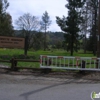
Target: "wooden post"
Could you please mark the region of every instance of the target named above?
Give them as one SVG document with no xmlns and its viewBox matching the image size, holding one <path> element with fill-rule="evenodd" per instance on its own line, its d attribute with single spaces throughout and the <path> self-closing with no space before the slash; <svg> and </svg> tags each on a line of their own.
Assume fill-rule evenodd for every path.
<svg viewBox="0 0 100 100">
<path fill-rule="evenodd" d="M 85 65 L 86 63 L 83 59 L 82 62 L 82 66 L 80 67 L 85 68 Z M 85 71 L 84 70 L 80 70 L 79 73 L 84 74 L 85 74 Z"/>
<path fill-rule="evenodd" d="M 98 58 L 96 61 L 96 68 L 98 68 L 99 62 Z"/>
<path fill-rule="evenodd" d="M 12 58 L 11 61 L 11 70 L 14 70 L 15 66 L 14 62 L 14 58 Z"/>
<path fill-rule="evenodd" d="M 85 68 L 85 62 L 86 61 L 82 60 L 82 68 Z"/>
<path fill-rule="evenodd" d="M 47 74 L 51 72 L 51 68 L 45 68 L 42 70 L 42 74 L 43 73 Z M 47 59 L 45 62 L 45 65 L 50 66 L 51 64 L 51 59 Z"/>
<path fill-rule="evenodd" d="M 17 60 L 14 59 L 16 58 L 12 58 L 11 61 L 11 70 L 16 71 L 17 71 Z"/>
</svg>

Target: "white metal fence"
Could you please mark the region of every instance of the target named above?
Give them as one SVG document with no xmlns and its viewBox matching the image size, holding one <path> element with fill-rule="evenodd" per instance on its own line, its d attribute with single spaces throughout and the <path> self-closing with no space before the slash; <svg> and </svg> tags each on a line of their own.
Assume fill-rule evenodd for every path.
<svg viewBox="0 0 100 100">
<path fill-rule="evenodd" d="M 100 58 L 95 58 L 97 57 L 93 58 L 95 57 L 77 57 L 63 56 L 53 56 L 41 55 L 40 58 L 40 67 L 43 68 L 47 68 L 62 69 L 77 70 L 85 70 L 96 71 L 100 71 Z"/>
</svg>

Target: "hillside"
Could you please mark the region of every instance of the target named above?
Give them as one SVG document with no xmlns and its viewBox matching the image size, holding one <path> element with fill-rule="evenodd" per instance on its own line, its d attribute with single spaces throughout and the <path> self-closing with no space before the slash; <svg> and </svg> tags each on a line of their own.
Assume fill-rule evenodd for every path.
<svg viewBox="0 0 100 100">
<path fill-rule="evenodd" d="M 58 41 L 64 41 L 64 36 L 63 32 L 48 32 L 47 35 L 50 41 L 49 40 L 50 44 L 53 44 Z M 24 37 L 23 32 L 24 31 L 19 30 L 15 30 L 14 35 L 14 36 L 19 37 Z M 32 31 L 31 34 L 35 34 L 39 32 L 36 32 Z M 43 32 L 43 34 L 44 34 L 44 33 Z"/>
</svg>

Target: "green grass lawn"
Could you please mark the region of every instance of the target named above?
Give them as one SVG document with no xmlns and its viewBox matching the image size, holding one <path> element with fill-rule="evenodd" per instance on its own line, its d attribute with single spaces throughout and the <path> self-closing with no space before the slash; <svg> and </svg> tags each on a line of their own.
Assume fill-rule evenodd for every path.
<svg viewBox="0 0 100 100">
<path fill-rule="evenodd" d="M 42 55 L 46 55 L 59 56 L 70 56 L 70 52 L 68 52 L 64 50 L 60 50 L 46 51 L 41 50 L 37 51 L 29 50 L 27 54 L 29 57 L 26 58 L 29 59 L 39 60 L 41 54 Z M 19 59 L 23 59 L 20 57 L 24 55 L 24 50 L 22 49 L 6 49 L 0 48 L 0 59 L 9 60 L 13 57 L 15 57 Z M 39 67 L 39 63 L 27 62 L 18 62 L 18 65 L 16 66 L 23 67 Z M 77 54 L 75 51 L 73 56 L 88 57 L 93 57 L 93 54 L 91 53 L 84 54 L 82 51 L 79 51 Z M 2 63 L 8 65 L 10 66 L 10 64 L 6 63 Z M 4 58 L 2 58 L 3 55 Z"/>
<path fill-rule="evenodd" d="M 33 56 L 31 55 L 38 57 L 41 55 L 47 55 L 60 56 L 70 56 L 70 52 L 68 52 L 64 50 L 58 50 L 48 51 L 38 50 L 40 51 L 35 51 L 29 50 L 27 55 Z M 6 49 L 0 48 L 0 55 L 11 55 L 9 56 L 18 55 L 24 55 L 24 50 L 22 49 Z M 93 54 L 91 53 L 87 53 L 85 54 L 81 51 L 77 52 L 79 53 L 75 52 L 74 52 L 73 56 L 77 56 L 86 57 L 93 57 Z"/>
</svg>

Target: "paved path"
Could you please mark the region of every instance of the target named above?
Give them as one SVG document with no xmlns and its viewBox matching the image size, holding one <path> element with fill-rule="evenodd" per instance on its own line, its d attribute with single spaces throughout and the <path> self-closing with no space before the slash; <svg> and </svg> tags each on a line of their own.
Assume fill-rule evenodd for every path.
<svg viewBox="0 0 100 100">
<path fill-rule="evenodd" d="M 91 100 L 90 95 L 92 91 L 95 91 L 96 93 L 100 92 L 100 86 L 99 81 L 90 80 L 78 79 L 64 79 L 58 78 L 44 77 L 29 75 L 24 76 L 22 75 L 12 75 L 0 74 L 0 100 Z"/>
</svg>

